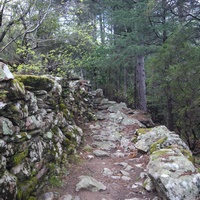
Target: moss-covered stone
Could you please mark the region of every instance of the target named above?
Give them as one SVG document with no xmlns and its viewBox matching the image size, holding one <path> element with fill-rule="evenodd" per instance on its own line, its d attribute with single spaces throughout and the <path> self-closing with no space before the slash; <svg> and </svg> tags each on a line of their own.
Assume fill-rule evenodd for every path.
<svg viewBox="0 0 200 200">
<path fill-rule="evenodd" d="M 20 187 L 18 185 L 16 198 L 18 200 L 22 200 L 22 191 Z"/>
<path fill-rule="evenodd" d="M 12 165 L 15 166 L 21 163 L 24 158 L 26 158 L 26 157 L 28 154 L 28 149 L 26 149 L 26 150 L 20 153 L 14 155 L 12 161 Z"/>
<path fill-rule="evenodd" d="M 177 155 L 172 151 L 174 150 L 168 149 L 161 149 L 156 151 L 155 151 L 151 154 L 152 160 L 156 160 L 156 159 L 164 157 L 162 158 L 166 157 L 175 156 Z"/>
<path fill-rule="evenodd" d="M 65 138 L 62 143 L 65 147 L 68 147 L 72 142 L 67 138 Z"/>
<path fill-rule="evenodd" d="M 3 101 L 4 102 L 7 98 L 8 91 L 6 90 L 0 90 L 0 101 Z"/>
<path fill-rule="evenodd" d="M 19 183 L 19 187 L 22 193 L 22 198 L 20 199 L 24 200 L 27 200 L 35 190 L 37 186 L 38 182 L 36 177 L 34 177 L 29 180 L 22 182 L 24 183 Z"/>
<path fill-rule="evenodd" d="M 21 94 L 25 94 L 25 88 L 24 84 L 16 79 L 12 80 L 12 83 L 16 90 L 20 92 Z"/>
<path fill-rule="evenodd" d="M 151 128 L 140 128 L 136 130 L 137 134 L 140 135 L 145 134 L 153 129 Z"/>
<path fill-rule="evenodd" d="M 189 150 L 183 149 L 181 148 L 180 150 L 183 155 L 190 161 L 194 164 L 195 162 L 195 158 L 194 158 Z"/>
<path fill-rule="evenodd" d="M 89 121 L 95 121 L 96 119 L 95 120 L 95 116 L 92 112 L 88 112 L 87 111 L 86 116 Z"/>
<path fill-rule="evenodd" d="M 66 105 L 64 103 L 60 103 L 59 105 L 59 109 L 60 111 L 64 111 L 66 109 Z"/>
<path fill-rule="evenodd" d="M 131 140 L 131 142 L 136 143 L 138 140 L 136 135 L 134 135 Z"/>
<path fill-rule="evenodd" d="M 30 200 L 37 200 L 37 198 L 32 196 L 31 196 L 27 199 Z"/>
<path fill-rule="evenodd" d="M 41 76 L 27 75 L 15 75 L 15 77 L 18 81 L 22 82 L 25 86 L 27 88 L 31 90 L 44 90 L 49 91 L 53 88 L 54 84 L 54 81 L 46 77 Z"/>
<path fill-rule="evenodd" d="M 155 151 L 159 150 L 161 145 L 166 141 L 168 137 L 167 136 L 159 139 L 150 146 L 150 154 L 151 154 Z"/>
<path fill-rule="evenodd" d="M 13 100 L 18 99 L 24 99 L 25 95 L 25 88 L 24 84 L 19 81 L 16 79 L 15 79 L 10 82 L 9 90 L 9 94 L 8 92 L 7 97 Z"/>
<path fill-rule="evenodd" d="M 30 139 L 32 137 L 25 132 L 20 132 L 20 133 L 15 135 L 14 137 L 14 141 L 17 143 L 20 143 Z"/>
<path fill-rule="evenodd" d="M 14 131 L 11 129 L 13 129 L 13 125 L 11 121 L 9 119 L 2 117 L 0 117 L 0 134 L 7 135 L 13 135 Z"/>
</svg>

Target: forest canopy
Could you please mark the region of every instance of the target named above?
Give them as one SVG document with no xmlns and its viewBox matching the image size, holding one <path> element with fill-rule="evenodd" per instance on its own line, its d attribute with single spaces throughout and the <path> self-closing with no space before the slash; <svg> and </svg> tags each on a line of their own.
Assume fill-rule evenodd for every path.
<svg viewBox="0 0 200 200">
<path fill-rule="evenodd" d="M 22 73 L 53 74 L 57 76 L 66 75 L 72 70 L 85 79 L 89 79 L 94 89 L 101 87 L 105 92 L 105 96 L 117 101 L 125 101 L 130 107 L 143 110 L 151 113 L 155 123 L 166 124 L 170 130 L 175 130 L 186 139 L 191 149 L 197 146 L 200 135 L 200 76 L 199 72 L 200 66 L 200 1 L 196 0 L 23 0 L 0 0 L 0 60 L 10 65 L 13 72 Z"/>
</svg>

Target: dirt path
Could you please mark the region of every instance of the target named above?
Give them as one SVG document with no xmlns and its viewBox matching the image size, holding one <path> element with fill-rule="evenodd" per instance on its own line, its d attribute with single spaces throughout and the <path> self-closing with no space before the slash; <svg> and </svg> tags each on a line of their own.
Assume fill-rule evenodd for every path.
<svg viewBox="0 0 200 200">
<path fill-rule="evenodd" d="M 120 109 L 111 112 L 107 110 L 96 111 L 97 120 L 86 124 L 84 128 L 84 141 L 77 153 L 81 158 L 81 162 L 71 165 L 68 170 L 69 174 L 63 178 L 63 186 L 53 190 L 53 197 L 51 198 L 47 195 L 44 199 L 51 199 L 68 200 L 72 199 L 81 200 L 157 200 L 159 195 L 154 191 L 148 192 L 143 186 L 146 179 L 146 173 L 145 169 L 149 159 L 147 155 L 143 155 L 136 150 L 132 141 L 136 129 L 145 126 L 139 122 L 145 117 L 136 111 L 132 111 L 129 109 Z M 94 192 L 90 191 L 91 186 L 78 190 L 77 185 L 80 181 L 79 177 L 84 175 L 92 177 L 104 185 L 107 189 Z M 148 121 L 148 118 L 142 121 Z"/>
</svg>

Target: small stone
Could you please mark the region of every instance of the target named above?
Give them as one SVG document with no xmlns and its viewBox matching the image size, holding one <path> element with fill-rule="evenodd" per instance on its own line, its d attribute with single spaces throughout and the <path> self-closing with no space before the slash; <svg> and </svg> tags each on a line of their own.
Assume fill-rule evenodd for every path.
<svg viewBox="0 0 200 200">
<path fill-rule="evenodd" d="M 152 182 L 150 178 L 149 177 L 145 180 L 144 184 L 144 188 L 148 191 L 153 191 L 155 189 Z"/>
<path fill-rule="evenodd" d="M 73 199 L 72 195 L 71 195 L 67 194 L 69 195 L 64 195 L 59 198 L 58 200 L 72 200 Z"/>
<path fill-rule="evenodd" d="M 132 166 L 128 165 L 123 169 L 126 171 L 130 171 L 134 168 Z"/>
<path fill-rule="evenodd" d="M 135 166 L 139 168 L 143 168 L 142 165 L 143 164 L 135 164 Z"/>
<path fill-rule="evenodd" d="M 54 195 L 53 192 L 48 192 L 50 193 L 45 193 L 43 196 L 43 200 L 53 200 L 54 199 Z"/>
<path fill-rule="evenodd" d="M 124 157 L 125 156 L 124 153 L 118 152 L 112 154 L 115 156 L 118 157 Z"/>
<path fill-rule="evenodd" d="M 102 172 L 104 176 L 109 176 L 113 175 L 113 173 L 110 169 L 106 168 L 104 168 Z"/>
<path fill-rule="evenodd" d="M 106 151 L 100 150 L 95 150 L 94 149 L 93 154 L 98 157 L 102 157 L 109 156 L 109 155 Z"/>
<path fill-rule="evenodd" d="M 93 192 L 102 191 L 100 190 L 105 190 L 107 189 L 105 185 L 100 182 L 99 182 L 92 177 L 88 176 L 82 176 L 78 177 L 82 180 L 76 185 L 76 190 L 77 192 L 81 190 L 82 189 L 87 189 Z"/>
<path fill-rule="evenodd" d="M 124 176 L 129 176 L 130 174 L 124 170 L 120 170 L 120 173 Z"/>
<path fill-rule="evenodd" d="M 128 166 L 128 163 L 124 162 L 119 162 L 121 163 L 117 162 L 116 161 L 115 165 L 120 165 L 124 167 L 124 168 Z"/>
<path fill-rule="evenodd" d="M 112 179 L 121 179 L 121 177 L 119 176 L 111 176 Z"/>
<path fill-rule="evenodd" d="M 131 188 L 133 189 L 138 188 L 138 185 L 137 184 L 133 184 Z"/>
<path fill-rule="evenodd" d="M 94 159 L 94 156 L 92 155 L 87 155 L 87 159 L 90 160 Z"/>
<path fill-rule="evenodd" d="M 130 181 L 132 179 L 130 177 L 126 176 L 122 176 L 122 178 L 121 176 L 122 180 L 126 181 Z"/>
<path fill-rule="evenodd" d="M 140 178 L 144 179 L 145 178 L 147 177 L 147 173 L 145 172 L 141 172 L 140 174 Z"/>
</svg>

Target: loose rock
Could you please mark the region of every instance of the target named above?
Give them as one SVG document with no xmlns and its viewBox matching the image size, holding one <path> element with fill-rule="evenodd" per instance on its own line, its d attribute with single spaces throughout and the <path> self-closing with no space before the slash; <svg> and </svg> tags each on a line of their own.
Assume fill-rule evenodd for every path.
<svg viewBox="0 0 200 200">
<path fill-rule="evenodd" d="M 93 192 L 96 192 L 102 190 L 106 190 L 106 186 L 104 185 L 100 182 L 99 182 L 92 177 L 88 176 L 82 176 L 78 177 L 82 180 L 76 185 L 76 190 L 77 192 L 81 190 L 82 189 L 87 189 Z"/>
</svg>

